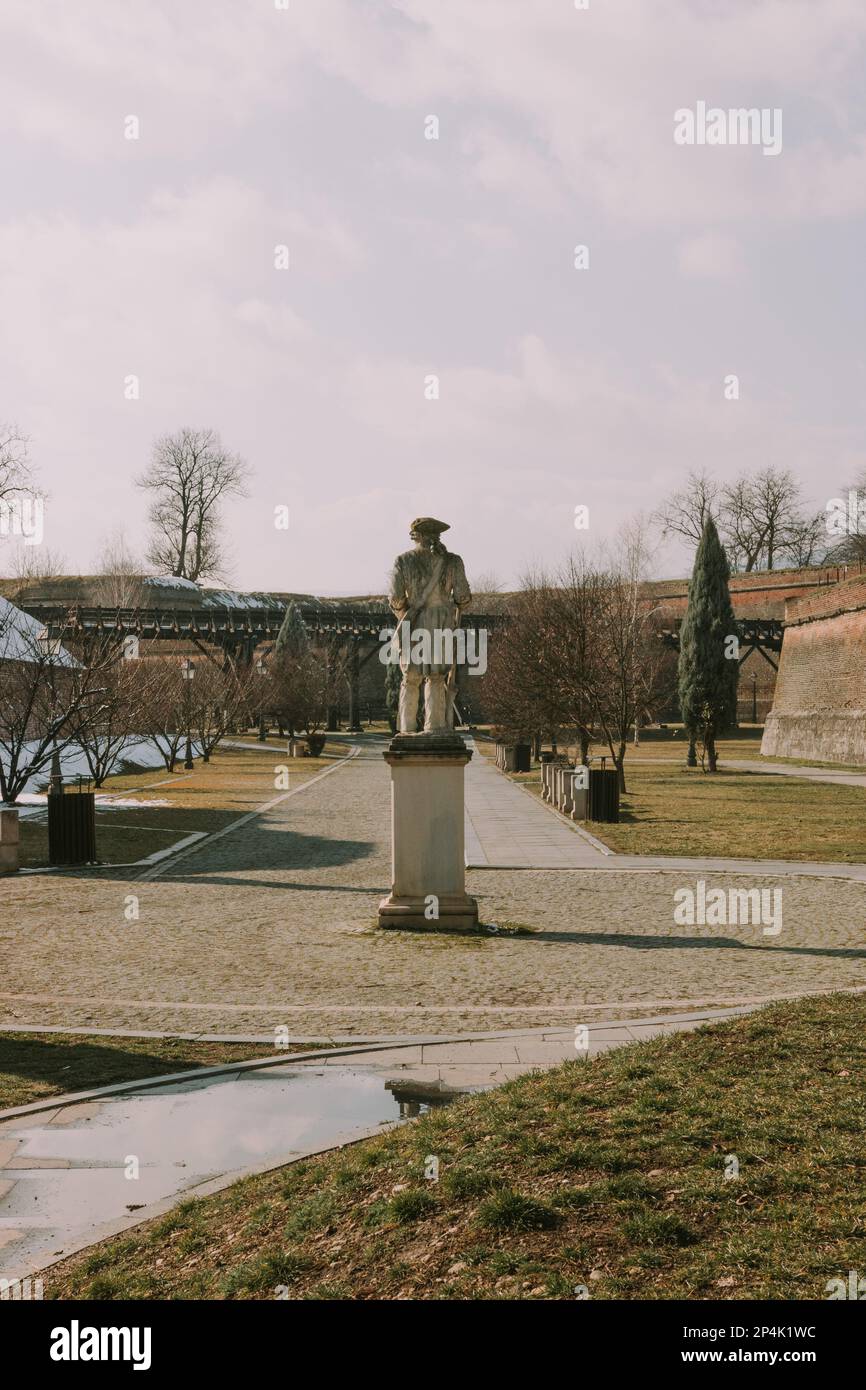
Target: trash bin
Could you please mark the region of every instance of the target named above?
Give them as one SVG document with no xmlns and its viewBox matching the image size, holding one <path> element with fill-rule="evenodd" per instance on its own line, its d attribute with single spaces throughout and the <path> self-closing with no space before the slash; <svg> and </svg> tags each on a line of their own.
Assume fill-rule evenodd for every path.
<svg viewBox="0 0 866 1390">
<path fill-rule="evenodd" d="M 589 774 L 588 819 L 592 821 L 614 823 L 619 821 L 619 774 L 616 768 L 601 767 L 597 769 L 591 767 Z"/>
<path fill-rule="evenodd" d="M 515 766 L 514 770 L 518 772 L 527 772 L 531 771 L 531 760 L 532 748 L 530 743 L 517 743 L 514 750 L 515 756 Z"/>
<path fill-rule="evenodd" d="M 53 865 L 67 865 L 89 863 L 96 861 L 95 812 L 95 792 L 78 792 L 66 795 L 62 791 L 48 794 L 48 817 L 49 863 Z"/>
</svg>

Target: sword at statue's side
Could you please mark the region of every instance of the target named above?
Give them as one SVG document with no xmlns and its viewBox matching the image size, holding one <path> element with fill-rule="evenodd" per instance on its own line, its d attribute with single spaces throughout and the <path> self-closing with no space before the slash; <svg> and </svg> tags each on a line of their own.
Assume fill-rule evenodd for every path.
<svg viewBox="0 0 866 1390">
<path fill-rule="evenodd" d="M 461 610 L 458 605 L 455 609 L 454 624 L 455 637 L 452 656 L 452 662 L 445 688 L 449 703 L 448 708 L 449 720 L 452 727 L 457 727 L 459 713 L 456 702 L 457 686 L 457 650 L 456 633 L 460 630 L 461 616 Z"/>
</svg>

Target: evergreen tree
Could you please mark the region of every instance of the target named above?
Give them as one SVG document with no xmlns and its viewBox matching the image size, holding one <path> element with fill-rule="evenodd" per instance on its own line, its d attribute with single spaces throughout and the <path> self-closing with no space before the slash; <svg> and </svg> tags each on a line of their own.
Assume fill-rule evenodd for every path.
<svg viewBox="0 0 866 1390">
<path fill-rule="evenodd" d="M 729 591 L 729 564 L 712 517 L 708 516 L 704 524 L 689 587 L 687 610 L 680 631 L 680 649 L 678 671 L 679 702 L 689 738 L 691 751 L 698 736 L 702 738 L 709 772 L 717 769 L 716 736 L 735 722 L 738 667 L 736 655 L 728 655 L 736 627 Z"/>
<path fill-rule="evenodd" d="M 309 651 L 309 641 L 303 619 L 294 601 L 290 600 L 288 604 L 282 625 L 276 640 L 274 651 L 277 658 L 284 657 L 295 659 L 305 657 Z"/>
</svg>

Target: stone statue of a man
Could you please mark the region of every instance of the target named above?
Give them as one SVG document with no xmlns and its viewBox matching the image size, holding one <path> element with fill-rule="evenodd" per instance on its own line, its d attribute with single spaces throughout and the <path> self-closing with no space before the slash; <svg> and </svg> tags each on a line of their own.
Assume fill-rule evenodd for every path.
<svg viewBox="0 0 866 1390">
<path fill-rule="evenodd" d="M 424 517 L 414 520 L 409 531 L 415 547 L 399 555 L 394 564 L 390 585 L 389 603 L 399 623 L 394 645 L 399 645 L 402 679 L 399 701 L 399 733 L 415 733 L 421 682 L 425 683 L 424 732 L 442 732 L 451 728 L 453 720 L 453 692 L 446 687 L 453 663 L 453 639 L 446 636 L 459 626 L 460 612 L 472 599 L 461 557 L 448 551 L 439 536 L 450 526 L 433 518 Z"/>
</svg>

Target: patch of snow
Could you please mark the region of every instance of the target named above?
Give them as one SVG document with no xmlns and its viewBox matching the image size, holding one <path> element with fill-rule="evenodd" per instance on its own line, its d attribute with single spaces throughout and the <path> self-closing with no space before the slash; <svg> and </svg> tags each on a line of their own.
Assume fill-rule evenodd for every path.
<svg viewBox="0 0 866 1390">
<path fill-rule="evenodd" d="M 107 794 L 97 793 L 95 800 L 96 806 L 101 809 L 146 809 L 171 807 L 173 803 L 166 799 L 155 798 L 148 800 L 131 797 L 125 798 Z M 37 813 L 47 806 L 48 797 L 46 793 L 25 793 L 20 796 L 17 803 L 24 817 Z"/>
<path fill-rule="evenodd" d="M 213 590 L 203 592 L 203 600 L 209 606 L 225 607 L 241 609 L 248 609 L 265 608 L 277 606 L 266 596 L 255 593 L 241 593 L 234 591 Z"/>
<path fill-rule="evenodd" d="M 145 809 L 170 807 L 174 804 L 170 800 L 162 798 L 143 799 L 132 797 L 125 798 L 114 795 L 97 794 L 95 801 L 96 806 L 104 809 L 123 808 Z"/>
<path fill-rule="evenodd" d="M 195 582 L 182 577 L 170 575 L 145 577 L 143 581 L 145 585 L 192 590 L 196 592 L 200 592 L 200 586 Z"/>
<path fill-rule="evenodd" d="M 125 745 L 113 771 L 119 773 L 164 769 L 164 760 L 153 744 L 138 737 L 131 737 Z M 61 770 L 64 780 L 73 786 L 80 776 L 83 781 L 92 780 L 84 752 L 78 744 L 70 743 L 60 751 Z M 28 795 L 43 791 L 49 784 L 51 769 L 49 761 L 34 777 L 29 779 L 18 801 L 26 804 Z M 36 753 L 36 744 L 28 747 L 24 755 Z"/>
</svg>

